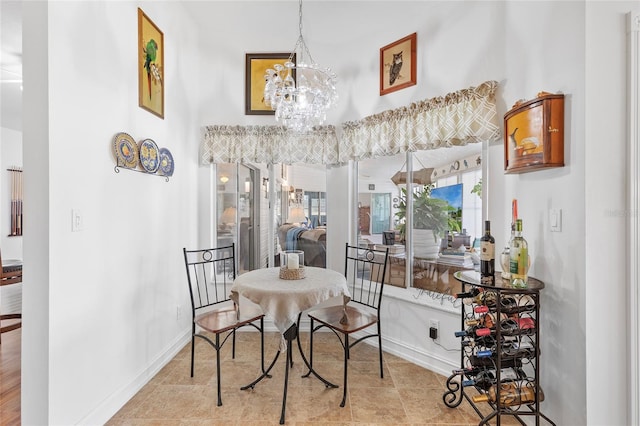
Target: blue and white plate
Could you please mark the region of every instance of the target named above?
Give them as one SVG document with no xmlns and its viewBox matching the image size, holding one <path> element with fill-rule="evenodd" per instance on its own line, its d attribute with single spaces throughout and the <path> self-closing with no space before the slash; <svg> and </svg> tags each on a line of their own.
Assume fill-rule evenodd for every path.
<svg viewBox="0 0 640 426">
<path fill-rule="evenodd" d="M 160 163 L 160 159 L 159 150 L 157 144 L 151 139 L 143 139 L 139 144 L 139 154 L 140 164 L 143 169 L 144 170 L 149 173 L 154 173 L 158 170 Z"/>
<path fill-rule="evenodd" d="M 172 176 L 174 171 L 174 161 L 171 152 L 166 148 L 160 148 L 160 162 L 158 172 L 158 174 L 165 176 Z"/>
</svg>

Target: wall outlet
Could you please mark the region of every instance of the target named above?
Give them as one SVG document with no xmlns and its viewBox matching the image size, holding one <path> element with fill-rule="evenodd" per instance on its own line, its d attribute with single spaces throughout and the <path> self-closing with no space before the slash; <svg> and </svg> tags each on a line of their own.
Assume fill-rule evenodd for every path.
<svg viewBox="0 0 640 426">
<path fill-rule="evenodd" d="M 177 321 L 181 320 L 182 316 L 182 307 L 179 305 L 177 305 L 176 308 L 176 319 Z"/>
<path fill-rule="evenodd" d="M 435 320 L 430 320 L 429 329 L 429 337 L 434 340 L 438 340 L 439 328 L 439 321 Z"/>
<path fill-rule="evenodd" d="M 78 209 L 72 209 L 72 222 L 71 231 L 74 232 L 82 231 L 84 228 L 84 222 L 82 214 L 80 210 Z"/>
</svg>

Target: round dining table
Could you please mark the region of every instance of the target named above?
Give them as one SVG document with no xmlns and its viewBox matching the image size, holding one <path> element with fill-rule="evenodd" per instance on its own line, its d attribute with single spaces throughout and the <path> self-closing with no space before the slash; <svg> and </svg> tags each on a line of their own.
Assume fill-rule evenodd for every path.
<svg viewBox="0 0 640 426">
<path fill-rule="evenodd" d="M 244 390 L 252 388 L 265 377 L 270 377 L 269 373 L 275 364 L 280 353 L 286 350 L 286 361 L 283 399 L 280 424 L 284 424 L 289 370 L 292 360 L 292 340 L 297 340 L 301 356 L 311 373 L 325 383 L 326 387 L 338 387 L 323 378 L 312 369 L 303 353 L 298 336 L 298 326 L 302 312 L 330 299 L 340 297 L 344 306 L 350 301 L 350 295 L 345 276 L 333 270 L 314 267 L 305 267 L 304 278 L 298 279 L 280 279 L 280 267 L 259 269 L 247 272 L 236 277 L 230 291 L 230 298 L 236 303 L 238 315 L 242 309 L 241 296 L 260 306 L 263 312 L 267 317 L 272 319 L 275 325 L 282 335 L 281 345 L 272 363 L 263 374 L 251 383 L 240 388 Z"/>
</svg>

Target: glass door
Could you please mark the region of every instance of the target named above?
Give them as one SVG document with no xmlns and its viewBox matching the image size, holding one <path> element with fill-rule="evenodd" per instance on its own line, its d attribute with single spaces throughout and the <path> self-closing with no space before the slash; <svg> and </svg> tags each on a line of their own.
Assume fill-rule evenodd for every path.
<svg viewBox="0 0 640 426">
<path fill-rule="evenodd" d="M 372 234 L 382 234 L 382 232 L 390 230 L 391 206 L 391 193 L 374 193 L 372 196 L 372 201 L 371 222 Z"/>
<path fill-rule="evenodd" d="M 257 183 L 260 177 L 259 170 L 245 165 L 227 164 L 218 164 L 216 180 L 217 184 L 217 247 L 235 243 L 236 247 L 237 273 L 239 274 L 259 267 L 259 234 L 258 213 L 259 205 L 258 201 L 260 187 Z"/>
</svg>

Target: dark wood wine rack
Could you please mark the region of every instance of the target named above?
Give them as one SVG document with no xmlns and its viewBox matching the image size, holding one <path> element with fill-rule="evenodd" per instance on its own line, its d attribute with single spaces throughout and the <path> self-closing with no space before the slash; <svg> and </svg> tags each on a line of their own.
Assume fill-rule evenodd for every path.
<svg viewBox="0 0 640 426">
<path fill-rule="evenodd" d="M 514 417 L 520 424 L 525 425 L 523 418 L 529 416 L 535 417 L 535 424 L 539 426 L 541 418 L 555 426 L 554 422 L 541 413 L 540 406 L 544 399 L 539 381 L 540 373 L 539 321 L 540 307 L 540 291 L 545 287 L 542 281 L 529 277 L 527 288 L 512 288 L 508 280 L 502 280 L 499 271 L 495 276 L 495 285 L 482 284 L 477 271 L 459 271 L 453 275 L 461 284 L 461 294 L 472 295 L 463 299 L 461 315 L 461 340 L 461 352 L 460 369 L 453 371 L 446 382 L 447 390 L 443 395 L 443 402 L 452 409 L 466 400 L 481 419 L 478 425 L 486 425 L 494 421 L 499 426 L 503 416 Z M 524 401 L 510 398 L 509 390 L 519 393 L 529 393 L 530 399 L 523 397 Z M 485 394 L 490 400 L 486 402 L 474 402 L 473 397 Z M 476 329 L 482 329 L 478 334 Z"/>
</svg>

